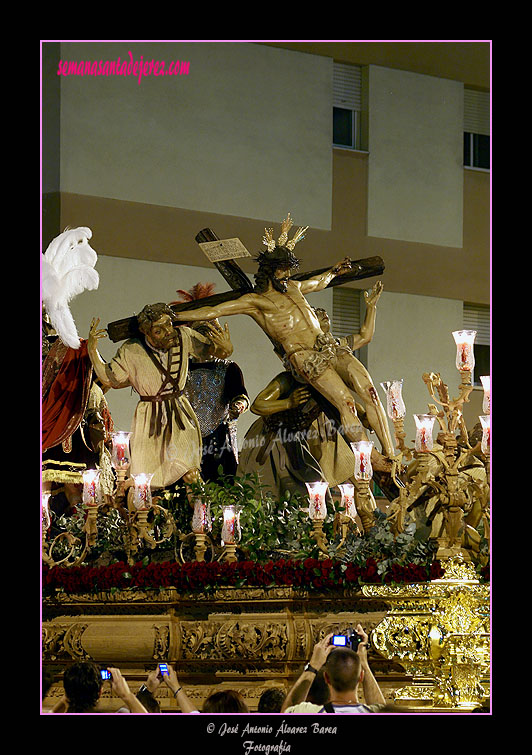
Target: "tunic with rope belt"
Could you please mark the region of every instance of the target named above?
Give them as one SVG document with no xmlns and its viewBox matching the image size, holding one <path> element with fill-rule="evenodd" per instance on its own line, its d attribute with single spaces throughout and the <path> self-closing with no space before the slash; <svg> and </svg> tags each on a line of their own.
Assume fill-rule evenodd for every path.
<svg viewBox="0 0 532 755">
<path fill-rule="evenodd" d="M 140 396 L 132 423 L 130 440 L 131 458 L 130 475 L 141 473 L 154 474 L 151 483 L 153 488 L 161 488 L 176 483 L 189 469 L 199 469 L 201 465 L 202 449 L 201 431 L 195 414 L 187 398 L 183 393 L 188 373 L 188 361 L 190 356 L 205 360 L 211 342 L 207 338 L 185 326 L 177 328 L 178 338 L 177 345 L 165 352 L 154 350 L 141 339 L 130 339 L 119 348 L 115 356 L 106 366 L 106 374 L 114 389 L 131 386 Z"/>
</svg>

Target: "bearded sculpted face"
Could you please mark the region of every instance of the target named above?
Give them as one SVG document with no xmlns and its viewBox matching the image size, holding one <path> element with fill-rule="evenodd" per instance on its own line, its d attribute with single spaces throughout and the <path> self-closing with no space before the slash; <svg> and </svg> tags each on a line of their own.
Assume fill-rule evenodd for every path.
<svg viewBox="0 0 532 755">
<path fill-rule="evenodd" d="M 167 351 L 175 344 L 177 336 L 172 320 L 169 315 L 164 314 L 151 324 L 151 326 L 145 334 L 146 339 L 150 345 L 159 350 Z"/>
</svg>

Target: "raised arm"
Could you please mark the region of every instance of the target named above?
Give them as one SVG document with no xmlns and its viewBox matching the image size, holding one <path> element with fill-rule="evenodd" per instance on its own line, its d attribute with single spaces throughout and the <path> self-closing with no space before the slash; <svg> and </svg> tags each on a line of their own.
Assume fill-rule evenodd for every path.
<svg viewBox="0 0 532 755">
<path fill-rule="evenodd" d="M 370 291 L 364 291 L 366 310 L 365 318 L 359 333 L 351 335 L 347 339 L 350 348 L 354 351 L 369 343 L 373 337 L 375 331 L 376 311 L 376 306 L 381 294 L 383 290 L 383 284 L 379 280 Z"/>
<path fill-rule="evenodd" d="M 106 337 L 107 333 L 106 329 L 97 329 L 100 321 L 99 318 L 92 318 L 89 334 L 87 341 L 87 349 L 95 374 L 103 385 L 108 388 L 112 387 L 106 372 L 106 363 L 102 358 L 98 351 L 98 340 L 102 338 Z"/>
<path fill-rule="evenodd" d="M 175 313 L 175 320 L 179 322 L 207 321 L 216 319 L 221 317 L 239 314 L 250 314 L 258 309 L 258 303 L 256 295 L 252 294 L 245 294 L 236 299 L 220 303 L 214 306 L 206 306 L 195 309 L 190 309 Z"/>
<path fill-rule="evenodd" d="M 307 294 L 322 290 L 327 287 L 336 276 L 350 270 L 352 265 L 350 259 L 346 257 L 340 262 L 328 271 L 298 283 L 302 294 Z"/>
<path fill-rule="evenodd" d="M 364 700 L 367 705 L 386 705 L 386 700 L 370 668 L 367 655 L 367 650 L 368 636 L 360 624 L 358 624 L 356 630 L 364 639 L 359 645 L 357 652 L 361 661 L 361 668 L 363 672 L 362 685 Z"/>
<path fill-rule="evenodd" d="M 332 634 L 331 632 L 316 644 L 313 650 L 308 666 L 308 670 L 304 670 L 300 675 L 288 693 L 282 705 L 281 712 L 285 711 L 290 707 L 298 704 L 304 701 L 316 676 L 316 674 L 324 664 L 332 647 L 329 643 Z"/>
<path fill-rule="evenodd" d="M 161 678 L 169 688 L 173 694 L 179 707 L 183 713 L 189 713 L 198 712 L 198 709 L 192 701 L 188 697 L 180 683 L 174 668 L 169 662 L 168 665 L 168 674 Z"/>
<path fill-rule="evenodd" d="M 128 708 L 131 713 L 148 713 L 146 709 L 138 699 L 130 690 L 126 680 L 122 675 L 119 669 L 115 668 L 110 668 L 108 669 L 111 673 L 111 687 L 114 693 L 118 695 Z"/>
</svg>

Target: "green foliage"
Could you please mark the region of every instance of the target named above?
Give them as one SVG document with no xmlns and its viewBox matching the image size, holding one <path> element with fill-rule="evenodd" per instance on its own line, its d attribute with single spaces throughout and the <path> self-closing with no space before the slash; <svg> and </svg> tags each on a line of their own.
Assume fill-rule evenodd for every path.
<svg viewBox="0 0 532 755">
<path fill-rule="evenodd" d="M 122 557 L 124 553 L 124 539 L 127 535 L 127 528 L 118 510 L 112 509 L 105 512 L 99 510 L 97 518 L 97 524 L 98 534 L 96 544 L 90 548 L 87 560 L 96 560 L 104 553 L 112 553 L 117 557 Z M 55 521 L 55 527 L 61 531 L 69 532 L 81 541 L 79 548 L 80 552 L 86 539 L 84 530 L 86 521 L 87 507 L 84 503 L 77 507 L 74 515 L 68 517 L 62 516 Z M 55 545 L 53 553 L 54 558 L 57 562 L 68 555 L 70 547 L 65 540 Z"/>
<path fill-rule="evenodd" d="M 238 477 L 220 476 L 217 482 L 197 483 L 188 486 L 189 496 L 181 484 L 159 493 L 157 503 L 172 514 L 178 533 L 154 549 L 146 549 L 138 555 L 152 561 L 156 551 L 161 551 L 162 558 L 179 547 L 179 537 L 190 533 L 193 510 L 190 500 L 200 496 L 210 504 L 212 523 L 211 540 L 220 548 L 224 506 L 235 505 L 240 511 L 241 538 L 237 552 L 240 560 L 254 561 L 258 563 L 283 559 L 299 560 L 318 557 L 319 553 L 308 514 L 308 499 L 296 493 L 287 492 L 279 499 L 261 482 L 257 472 Z M 363 535 L 350 531 L 342 545 L 333 534 L 334 517 L 340 509 L 340 503 L 334 500 L 322 525 L 328 545 L 328 558 L 363 566 L 369 557 L 379 562 L 379 572 L 384 573 L 391 564 L 422 564 L 430 562 L 434 557 L 435 543 L 425 537 L 421 537 L 415 523 L 408 524 L 404 533 L 394 537 L 385 513 L 375 510 L 375 525 L 369 533 Z M 117 560 L 124 558 L 124 546 L 127 536 L 127 527 L 118 510 L 112 509 L 104 513 L 99 511 L 97 522 L 98 534 L 96 545 L 89 549 L 86 561 L 93 562 L 103 556 Z M 55 522 L 57 529 L 70 532 L 84 542 L 85 509 L 81 507 L 73 517 L 62 517 Z M 155 538 L 160 540 L 159 529 L 164 523 L 161 514 L 149 515 L 149 526 L 154 529 Z M 54 560 L 59 560 L 67 548 L 66 543 L 54 549 Z"/>
<path fill-rule="evenodd" d="M 212 537 L 216 541 L 220 541 L 223 506 L 234 505 L 240 509 L 241 540 L 238 548 L 247 559 L 255 561 L 266 561 L 290 554 L 292 558 L 305 558 L 313 554 L 316 548 L 310 533 L 311 528 L 307 512 L 302 509 L 308 503 L 299 496 L 288 492 L 280 499 L 276 499 L 268 489 L 261 483 L 257 473 L 251 473 L 235 478 L 220 475 L 219 482 L 200 483 L 190 486 L 193 496 L 201 496 L 209 502 L 213 521 Z"/>
<path fill-rule="evenodd" d="M 381 575 L 393 564 L 424 564 L 430 562 L 434 555 L 436 548 L 435 542 L 430 540 L 419 540 L 416 531 L 416 525 L 413 521 L 405 527 L 405 532 L 395 536 L 392 532 L 386 514 L 377 509 L 374 513 L 376 525 L 367 533 L 361 536 L 350 533 L 339 552 L 334 542 L 330 549 L 330 557 L 349 563 L 363 566 L 369 557 L 378 561 L 378 570 Z"/>
</svg>

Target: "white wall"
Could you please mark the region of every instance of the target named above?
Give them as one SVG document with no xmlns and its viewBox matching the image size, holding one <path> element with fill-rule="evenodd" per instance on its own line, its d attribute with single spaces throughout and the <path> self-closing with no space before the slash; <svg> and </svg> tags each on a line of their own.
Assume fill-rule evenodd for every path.
<svg viewBox="0 0 532 755">
<path fill-rule="evenodd" d="M 366 72 L 367 79 L 368 141 L 369 152 L 368 169 L 368 235 L 378 237 L 460 248 L 463 244 L 463 83 L 377 66 L 369 66 Z"/>
<path fill-rule="evenodd" d="M 61 191 L 279 222 L 289 208 L 299 224 L 330 230 L 332 190 L 332 59 L 248 43 L 116 42 L 61 43 L 61 60 L 74 62 L 123 60 L 144 61 L 189 61 L 189 75 L 136 77 L 132 76 L 61 76 Z"/>
<path fill-rule="evenodd" d="M 407 410 L 405 422 L 408 441 L 415 439 L 414 413 L 425 413 L 431 400 L 421 376 L 425 372 L 439 372 L 448 386 L 452 396 L 456 395 L 460 376 L 455 367 L 456 348 L 451 333 L 462 326 L 462 303 L 454 300 L 393 293 L 383 291 L 378 304 L 375 334 L 368 348 L 368 368 L 380 397 L 385 406 L 385 394 L 379 383 L 390 379 L 404 378 L 403 394 Z M 217 294 L 229 289 L 226 282 L 216 269 L 150 262 L 99 255 L 96 267 L 100 275 L 100 285 L 96 291 L 83 293 L 70 304 L 81 337 L 86 338 L 92 317 L 99 317 L 103 327 L 109 323 L 138 313 L 145 304 L 162 301 L 169 302 L 177 299 L 176 288 L 188 290 L 197 282 L 215 282 Z M 252 319 L 243 315 L 221 319 L 222 324 L 228 323 L 234 348 L 232 358 L 241 367 L 251 401 L 282 368 L 281 362 L 274 354 L 270 341 Z M 108 391 L 106 395 L 116 428 L 129 430 L 138 395 L 127 388 Z M 307 297 L 311 305 L 325 308 L 332 317 L 332 288 Z M 103 338 L 100 342 L 100 353 L 106 361 L 112 358 L 120 344 Z M 239 443 L 256 417 L 249 412 L 239 420 Z"/>
<path fill-rule="evenodd" d="M 96 291 L 85 292 L 72 301 L 71 308 L 80 337 L 87 338 L 92 317 L 100 317 L 100 326 L 105 327 L 109 323 L 136 314 L 147 304 L 163 301 L 168 303 L 178 299 L 177 289 L 189 290 L 196 282 L 214 282 L 216 286 L 215 293 L 222 293 L 230 288 L 216 269 L 144 261 L 106 256 L 100 254 L 96 266 L 100 276 L 100 284 Z M 282 362 L 274 355 L 271 342 L 251 318 L 243 315 L 220 319 L 222 324 L 228 323 L 234 350 L 231 359 L 238 363 L 243 372 L 247 390 L 252 401 L 274 376 L 283 370 Z M 130 388 L 109 390 L 106 396 L 117 430 L 129 430 L 138 398 Z M 311 305 L 326 308 L 332 315 L 332 288 L 309 296 Z M 111 359 L 120 345 L 106 338 L 99 342 L 101 355 L 107 361 Z M 248 428 L 258 418 L 248 412 L 239 419 L 239 437 L 240 443 Z"/>
<path fill-rule="evenodd" d="M 452 332 L 463 327 L 462 302 L 454 300 L 394 293 L 384 291 L 378 302 L 375 335 L 368 348 L 368 368 L 383 404 L 386 408 L 385 393 L 379 383 L 386 381 L 403 378 L 403 396 L 406 407 L 405 427 L 407 444 L 415 439 L 415 425 L 412 414 L 427 413 L 429 403 L 434 403 L 422 379 L 423 373 L 438 372 L 448 386 L 451 398 L 457 396 L 460 376 L 455 366 L 456 348 Z M 393 425 L 390 421 L 390 429 L 393 434 Z M 435 428 L 434 440 L 437 432 Z"/>
</svg>

